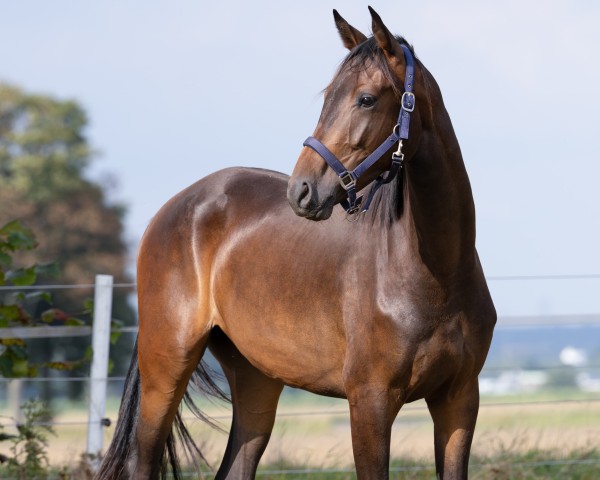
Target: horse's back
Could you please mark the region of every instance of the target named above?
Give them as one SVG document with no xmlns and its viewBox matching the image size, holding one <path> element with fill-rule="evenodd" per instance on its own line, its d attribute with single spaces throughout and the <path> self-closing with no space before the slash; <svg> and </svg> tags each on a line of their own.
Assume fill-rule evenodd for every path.
<svg viewBox="0 0 600 480">
<path fill-rule="evenodd" d="M 285 205 L 285 192 L 288 177 L 281 173 L 267 170 L 236 167 L 218 171 L 199 180 L 174 196 L 161 208 L 151 221 L 143 237 L 139 256 L 147 256 L 146 250 L 163 250 L 167 247 L 181 246 L 181 242 L 188 244 L 194 240 L 194 228 L 202 228 L 211 230 L 212 235 L 222 228 L 227 217 L 233 221 L 232 215 L 252 221 L 253 217 L 267 211 L 271 212 L 275 209 L 282 209 Z"/>
</svg>

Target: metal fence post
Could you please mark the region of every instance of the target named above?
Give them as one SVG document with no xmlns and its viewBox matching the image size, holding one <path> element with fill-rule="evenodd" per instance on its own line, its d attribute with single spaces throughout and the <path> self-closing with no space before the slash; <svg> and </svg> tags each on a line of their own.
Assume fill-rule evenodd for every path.
<svg viewBox="0 0 600 480">
<path fill-rule="evenodd" d="M 87 454 L 93 468 L 99 465 L 99 456 L 102 452 L 103 442 L 103 426 L 102 421 L 105 415 L 110 335 L 112 312 L 113 277 L 109 275 L 97 275 L 95 282 L 94 309 L 92 340 L 93 353 L 90 376 L 89 405 L 87 447 Z"/>
</svg>

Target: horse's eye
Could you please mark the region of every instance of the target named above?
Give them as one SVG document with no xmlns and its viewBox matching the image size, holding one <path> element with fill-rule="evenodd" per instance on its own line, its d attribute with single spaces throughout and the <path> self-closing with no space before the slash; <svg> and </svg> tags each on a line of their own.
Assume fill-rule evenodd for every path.
<svg viewBox="0 0 600 480">
<path fill-rule="evenodd" d="M 358 105 L 363 108 L 369 108 L 375 105 L 376 99 L 374 96 L 366 94 L 361 94 L 359 97 L 358 101 Z"/>
</svg>

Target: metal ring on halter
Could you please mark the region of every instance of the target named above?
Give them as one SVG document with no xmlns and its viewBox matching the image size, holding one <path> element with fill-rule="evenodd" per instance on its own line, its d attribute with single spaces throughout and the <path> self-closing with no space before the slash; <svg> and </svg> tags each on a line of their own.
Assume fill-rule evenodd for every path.
<svg viewBox="0 0 600 480">
<path fill-rule="evenodd" d="M 352 223 L 358 220 L 360 213 L 363 213 L 361 208 L 363 201 L 363 196 L 359 196 L 361 197 L 356 198 L 354 205 L 346 209 L 346 220 Z"/>
<path fill-rule="evenodd" d="M 350 222 L 351 223 L 355 223 L 360 219 L 361 215 L 365 211 L 360 209 L 360 205 L 346 212 L 345 217 L 346 221 Z"/>
<path fill-rule="evenodd" d="M 364 212 L 360 212 L 352 213 L 346 212 L 345 219 L 347 221 L 350 223 L 355 223 L 359 221 L 361 216 L 360 214 Z"/>
</svg>

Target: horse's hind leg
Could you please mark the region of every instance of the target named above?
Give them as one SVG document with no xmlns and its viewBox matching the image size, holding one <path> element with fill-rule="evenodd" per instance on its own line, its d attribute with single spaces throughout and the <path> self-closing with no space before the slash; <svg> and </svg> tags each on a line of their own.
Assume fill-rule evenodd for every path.
<svg viewBox="0 0 600 480">
<path fill-rule="evenodd" d="M 247 361 L 223 333 L 217 330 L 211 335 L 210 348 L 221 364 L 230 385 L 233 408 L 233 418 L 226 451 L 215 480 L 230 479 L 242 480 L 255 478 L 256 469 L 269 440 L 275 420 L 277 404 L 283 387 L 282 382 L 266 376 Z"/>
<path fill-rule="evenodd" d="M 180 291 L 178 296 L 168 292 L 158 292 L 153 289 L 140 289 L 140 329 L 138 339 L 138 357 L 141 385 L 140 411 L 136 432 L 137 449 L 136 454 L 130 461 L 130 472 L 132 479 L 158 479 L 165 450 L 165 444 L 171 430 L 173 421 L 192 374 L 205 350 L 209 334 L 207 325 L 199 325 L 200 312 L 198 300 L 188 296 L 188 301 L 183 300 Z"/>
</svg>

